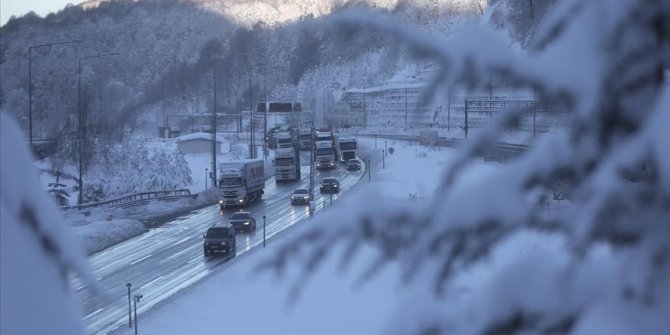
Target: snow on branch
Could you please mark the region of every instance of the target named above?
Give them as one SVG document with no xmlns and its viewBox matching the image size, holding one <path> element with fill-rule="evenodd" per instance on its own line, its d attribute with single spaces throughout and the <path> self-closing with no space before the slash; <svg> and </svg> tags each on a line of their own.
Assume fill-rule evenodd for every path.
<svg viewBox="0 0 670 335">
<path fill-rule="evenodd" d="M 446 171 L 438 192 L 428 204 L 410 207 L 386 202 L 368 194 L 347 212 L 324 216 L 323 222 L 284 247 L 265 264 L 280 272 L 295 259 L 306 259 L 300 281 L 305 281 L 337 243 L 345 246 L 343 264 L 355 257 L 360 242 L 376 246 L 384 255 L 361 274 L 365 280 L 380 270 L 383 262 L 398 262 L 404 270 L 402 279 L 409 285 L 416 281 L 433 286 L 432 301 L 422 300 L 433 319 L 416 323 L 414 328 L 401 327 L 412 334 L 430 324 L 429 333 L 608 333 L 603 324 L 625 326 L 633 332 L 660 334 L 670 326 L 662 315 L 670 315 L 670 148 L 670 132 L 670 86 L 662 74 L 670 65 L 670 2 L 657 0 L 589 1 L 560 1 L 537 31 L 535 42 L 526 50 L 514 51 L 499 40 L 496 33 L 483 26 L 472 26 L 441 41 L 375 12 L 344 11 L 329 22 L 349 36 L 368 28 L 392 37 L 409 48 L 415 57 L 432 60 L 440 66 L 428 89 L 436 95 L 455 84 L 477 85 L 494 73 L 520 85 L 533 87 L 544 102 L 561 103 L 573 112 L 574 118 L 568 134 L 544 135 L 521 157 L 468 185 L 461 178 L 479 154 L 497 142 L 505 127 L 526 111 L 510 110 L 463 147 Z M 467 303 L 455 305 L 449 293 L 455 282 L 491 262 L 517 234 L 535 230 L 546 239 L 561 238 L 558 257 L 527 260 L 511 257 L 497 261 L 501 268 L 490 269 L 483 280 L 478 280 L 481 291 L 470 296 Z M 569 185 L 571 205 L 555 215 L 547 216 L 529 198 L 534 192 L 546 190 L 559 182 Z M 630 312 L 636 315 L 624 320 L 616 315 Z M 520 274 L 532 272 L 537 281 Z M 410 317 L 418 319 L 422 317 L 409 312 Z"/>
</svg>

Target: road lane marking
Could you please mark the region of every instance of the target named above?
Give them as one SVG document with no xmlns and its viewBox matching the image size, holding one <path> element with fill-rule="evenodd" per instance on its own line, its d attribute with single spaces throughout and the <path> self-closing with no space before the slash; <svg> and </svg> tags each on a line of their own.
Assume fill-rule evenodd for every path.
<svg viewBox="0 0 670 335">
<path fill-rule="evenodd" d="M 176 257 L 193 249 L 195 248 L 191 247 L 183 250 L 168 257 L 160 261 L 159 264 L 165 263 L 167 261 Z"/>
<path fill-rule="evenodd" d="M 192 238 L 193 237 L 187 237 L 181 240 L 176 242 L 175 244 L 179 244 L 188 240 Z"/>
<path fill-rule="evenodd" d="M 152 256 L 151 254 L 150 254 L 146 256 L 134 261 L 129 264 L 132 265 L 133 265 L 138 263 Z"/>
<path fill-rule="evenodd" d="M 198 260 L 203 258 L 203 256 L 197 256 L 197 257 L 192 259 L 187 262 L 187 264 L 190 264 Z"/>
<path fill-rule="evenodd" d="M 101 312 L 104 308 L 99 308 L 99 309 L 90 314 L 89 314 L 84 318 L 87 319 Z"/>
<path fill-rule="evenodd" d="M 141 289 L 161 279 L 165 276 L 162 275 L 157 278 L 147 283 L 140 287 L 140 289 Z"/>
</svg>

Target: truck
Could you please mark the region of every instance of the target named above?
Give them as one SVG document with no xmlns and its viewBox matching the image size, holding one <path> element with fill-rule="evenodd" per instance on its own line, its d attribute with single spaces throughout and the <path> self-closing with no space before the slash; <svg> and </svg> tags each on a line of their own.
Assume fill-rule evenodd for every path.
<svg viewBox="0 0 670 335">
<path fill-rule="evenodd" d="M 298 137 L 299 149 L 302 150 L 308 150 L 312 148 L 313 139 L 312 138 L 312 130 L 309 128 L 299 128 L 298 131 Z"/>
<path fill-rule="evenodd" d="M 316 141 L 315 144 L 315 150 L 314 161 L 316 165 L 316 169 L 322 169 L 331 168 L 329 169 L 335 168 L 335 162 L 336 160 L 335 151 L 332 144 L 332 141 Z"/>
<path fill-rule="evenodd" d="M 260 199 L 264 193 L 265 180 L 264 163 L 262 159 L 240 161 L 221 163 L 219 166 L 220 177 L 218 181 L 219 203 L 221 209 L 233 206 L 244 206 Z"/>
<path fill-rule="evenodd" d="M 327 128 L 323 128 L 316 131 L 314 137 L 314 143 L 319 142 L 327 142 L 331 143 L 333 153 L 335 157 L 335 161 L 339 160 L 338 159 L 337 145 L 336 144 L 335 138 L 331 129 Z"/>
<path fill-rule="evenodd" d="M 282 133 L 278 133 L 275 135 L 276 143 L 276 148 L 291 148 L 296 147 L 296 142 L 294 137 L 292 133 L 288 132 L 280 132 Z"/>
<path fill-rule="evenodd" d="M 277 182 L 284 181 L 298 181 L 301 179 L 300 166 L 300 154 L 297 148 L 294 147 L 290 148 L 279 148 L 275 150 L 275 158 L 273 163 L 275 167 L 275 178 Z"/>
<path fill-rule="evenodd" d="M 357 142 L 355 137 L 349 136 L 343 136 L 338 139 L 338 151 L 340 155 L 340 161 L 345 162 L 350 159 L 357 159 L 356 151 L 357 147 Z"/>
</svg>

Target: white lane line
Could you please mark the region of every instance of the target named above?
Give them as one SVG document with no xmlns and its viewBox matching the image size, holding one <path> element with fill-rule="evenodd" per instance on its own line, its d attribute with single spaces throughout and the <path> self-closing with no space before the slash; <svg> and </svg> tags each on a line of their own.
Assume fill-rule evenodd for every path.
<svg viewBox="0 0 670 335">
<path fill-rule="evenodd" d="M 99 308 L 99 309 L 90 314 L 89 314 L 84 318 L 87 319 L 88 319 L 93 316 L 101 312 L 104 308 Z"/>
<path fill-rule="evenodd" d="M 86 285 L 82 285 L 78 287 L 74 290 L 76 291 L 79 291 L 85 287 L 86 287 Z"/>
<path fill-rule="evenodd" d="M 140 287 L 140 289 L 141 289 L 161 279 L 165 276 L 162 275 L 157 278 L 147 283 Z"/>
<path fill-rule="evenodd" d="M 192 238 L 191 237 L 187 237 L 181 240 L 176 242 L 175 244 L 179 244 L 188 240 Z"/>
<path fill-rule="evenodd" d="M 138 263 L 152 256 L 151 254 L 148 255 L 143 257 L 130 263 L 130 265 L 133 265 Z"/>
<path fill-rule="evenodd" d="M 188 261 L 187 264 L 190 264 L 198 260 L 203 259 L 203 256 L 201 255 Z"/>
<path fill-rule="evenodd" d="M 182 254 L 191 250 L 193 248 L 187 248 L 189 249 L 185 249 L 166 258 L 160 261 L 159 264 L 165 263 L 165 262 L 178 256 Z"/>
</svg>

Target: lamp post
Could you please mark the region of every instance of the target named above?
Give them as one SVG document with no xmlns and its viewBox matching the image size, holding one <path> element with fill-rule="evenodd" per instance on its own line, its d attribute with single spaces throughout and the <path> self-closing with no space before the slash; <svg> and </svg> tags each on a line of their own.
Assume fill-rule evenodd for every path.
<svg viewBox="0 0 670 335">
<path fill-rule="evenodd" d="M 131 306 L 131 283 L 126 283 L 126 285 L 128 292 L 128 312 L 129 328 L 132 328 Z"/>
<path fill-rule="evenodd" d="M 136 294 L 134 297 L 134 312 L 135 328 L 134 333 L 137 334 L 138 334 L 137 317 L 137 303 L 144 297 L 140 294 Z"/>
<path fill-rule="evenodd" d="M 216 177 L 217 155 L 217 149 L 216 151 L 217 143 L 217 98 L 216 91 L 217 93 L 216 59 L 212 59 L 213 83 L 213 105 L 211 118 L 212 136 L 212 155 L 211 159 L 212 165 L 211 167 L 212 171 L 212 183 L 214 187 L 216 184 Z M 206 180 L 210 176 L 206 175 Z"/>
<path fill-rule="evenodd" d="M 250 139 L 249 154 L 249 158 L 251 159 L 255 158 L 254 138 L 253 133 L 254 135 L 254 124 L 253 115 L 254 117 L 253 108 L 253 75 L 252 68 L 249 63 L 248 59 L 249 55 L 248 53 L 243 53 L 239 55 L 244 57 L 245 62 L 249 76 L 249 95 L 250 117 Z"/>
<path fill-rule="evenodd" d="M 265 248 L 266 244 L 266 215 L 263 215 L 263 248 Z"/>
<path fill-rule="evenodd" d="M 74 43 L 82 43 L 82 40 L 74 40 L 70 41 L 66 41 L 37 45 L 29 46 L 28 51 L 29 49 L 29 64 L 28 68 L 29 76 L 29 111 L 28 115 L 29 121 L 29 143 L 32 149 L 33 141 L 32 113 L 32 53 L 33 49 L 37 49 L 39 48 L 57 45 L 69 44 Z"/>
<path fill-rule="evenodd" d="M 78 204 L 82 204 L 83 200 L 84 183 L 83 180 L 83 155 L 84 135 L 83 112 L 82 104 L 81 87 L 81 65 L 83 60 L 98 58 L 121 54 L 117 52 L 112 53 L 108 53 L 84 57 L 80 57 L 78 60 L 78 95 L 79 139 L 79 187 Z"/>
<path fill-rule="evenodd" d="M 208 189 L 207 185 L 208 186 L 207 182 L 208 182 L 209 175 L 208 174 L 208 168 L 205 168 L 206 172 L 205 181 L 205 189 L 206 191 Z"/>
</svg>

